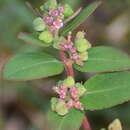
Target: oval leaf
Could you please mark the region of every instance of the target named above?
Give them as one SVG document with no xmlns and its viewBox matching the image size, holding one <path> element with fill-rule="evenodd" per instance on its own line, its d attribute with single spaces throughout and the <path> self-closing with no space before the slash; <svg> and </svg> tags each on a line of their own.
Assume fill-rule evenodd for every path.
<svg viewBox="0 0 130 130">
<path fill-rule="evenodd" d="M 89 57 L 88 61 L 85 62 L 84 66 L 83 66 L 74 65 L 74 67 L 78 70 L 82 72 L 99 72 L 116 71 L 125 70 L 129 68 L 130 68 L 130 58 L 125 54 L 115 49 L 110 47 L 105 47 L 101 46 L 99 47 L 94 47 L 90 49 L 89 48 L 88 55 L 89 53 Z"/>
<path fill-rule="evenodd" d="M 84 115 L 84 112 L 74 109 L 70 109 L 72 110 L 67 114 L 68 115 L 62 116 L 59 115 L 55 112 L 50 111 L 48 114 L 48 123 L 50 128 L 48 129 L 51 130 L 78 130 L 80 127 L 82 123 Z"/>
<path fill-rule="evenodd" d="M 91 4 L 82 11 L 76 18 L 69 22 L 69 24 L 64 27 L 60 32 L 61 35 L 67 35 L 68 33 L 69 32 L 76 28 L 77 27 L 85 21 L 87 17 L 89 17 L 101 3 L 102 2 L 94 2 Z"/>
<path fill-rule="evenodd" d="M 130 72 L 115 72 L 111 73 L 107 73 L 99 74 L 96 76 L 92 78 L 85 83 L 85 86 L 87 90 L 86 94 L 82 97 L 81 101 L 84 105 L 86 109 L 91 110 L 95 110 L 112 107 L 113 106 L 124 102 L 130 100 Z"/>
<path fill-rule="evenodd" d="M 63 71 L 63 67 L 64 68 L 62 63 L 51 56 L 47 54 L 41 53 L 22 53 L 24 54 L 19 54 L 10 59 L 5 66 L 3 74 L 3 77 L 10 80 L 29 80 L 43 78 L 50 76 L 56 75 L 61 73 Z"/>
<path fill-rule="evenodd" d="M 22 40 L 27 43 L 31 45 L 37 46 L 46 47 L 50 46 L 52 44 L 48 44 L 44 43 L 36 38 L 32 36 L 29 34 L 21 32 L 22 33 L 19 33 L 18 37 L 21 41 Z"/>
</svg>

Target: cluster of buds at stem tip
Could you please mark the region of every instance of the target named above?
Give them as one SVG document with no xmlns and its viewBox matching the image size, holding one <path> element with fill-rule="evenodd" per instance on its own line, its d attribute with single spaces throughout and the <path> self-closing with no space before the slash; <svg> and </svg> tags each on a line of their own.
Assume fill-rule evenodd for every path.
<svg viewBox="0 0 130 130">
<path fill-rule="evenodd" d="M 60 28 L 62 28 L 64 25 L 64 20 L 69 17 L 74 13 L 71 7 L 67 4 L 64 5 L 58 4 L 56 0 L 48 0 L 45 4 L 40 7 L 41 11 L 42 14 L 33 21 L 34 28 L 39 34 L 38 33 L 39 37 L 39 40 L 43 41 L 43 42 L 48 44 L 52 43 L 53 45 L 53 41 L 55 40 L 56 35 Z"/>
<path fill-rule="evenodd" d="M 91 45 L 87 39 L 85 39 L 85 33 L 81 31 L 76 34 L 76 39 L 75 37 L 74 43 L 71 39 L 71 32 L 69 35 L 67 40 L 66 38 L 66 41 L 60 44 L 60 49 L 61 49 L 67 52 L 69 55 L 72 61 L 73 61 L 77 64 L 81 66 L 85 65 L 83 64 L 85 63 L 83 62 L 88 60 L 88 49 L 91 48 Z"/>
<path fill-rule="evenodd" d="M 58 113 L 58 114 L 63 116 L 64 115 L 68 113 L 69 111 L 69 109 L 74 108 L 81 110 L 84 110 L 83 104 L 80 101 L 80 97 L 83 96 L 86 91 L 85 87 L 80 83 L 75 83 L 74 79 L 72 78 L 74 77 L 69 76 L 64 80 L 59 82 L 58 85 L 53 87 L 53 90 L 57 93 L 59 97 L 57 98 L 53 97 L 51 100 L 51 106 L 52 110 Z"/>
</svg>

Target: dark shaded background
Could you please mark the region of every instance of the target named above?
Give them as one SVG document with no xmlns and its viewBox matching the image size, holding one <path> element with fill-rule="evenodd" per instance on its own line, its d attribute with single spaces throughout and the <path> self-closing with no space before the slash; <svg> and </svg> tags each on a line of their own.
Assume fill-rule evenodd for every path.
<svg viewBox="0 0 130 130">
<path fill-rule="evenodd" d="M 12 82 L 0 80 L 0 130 L 43 130 L 45 113 L 48 110 L 50 97 L 53 95 L 51 88 L 59 78 L 64 77 L 64 74 L 59 76 L 53 77 L 46 79 L 24 82 Z M 130 54 L 130 18 L 130 0 L 104 0 L 102 4 L 91 17 L 88 18 L 76 31 L 80 29 L 85 29 L 87 33 L 87 39 L 89 39 L 94 46 L 99 45 L 106 45 L 115 47 L 120 49 Z M 9 57 L 16 54 L 20 52 L 35 51 L 43 51 L 42 49 L 37 47 L 33 47 L 24 43 L 24 42 L 17 39 L 17 34 L 22 31 L 34 33 L 34 31 L 32 28 L 32 23 L 34 16 L 31 11 L 27 7 L 24 0 L 0 0 L 0 73 L 2 73 L 2 67 Z M 87 112 L 88 117 L 92 126 L 93 130 L 98 130 L 103 127 L 107 127 L 108 125 L 113 119 L 118 118 L 120 119 L 123 125 L 124 130 L 130 130 L 130 103 L 126 103 L 112 108 L 98 111 Z M 64 2 L 68 2 L 72 5 L 75 10 L 82 6 L 85 7 L 94 0 L 58 0 Z M 85 80 L 92 76 L 92 73 L 86 73 L 82 74 L 76 71 L 76 80 Z M 28 0 L 34 8 L 39 7 L 45 0 Z"/>
</svg>

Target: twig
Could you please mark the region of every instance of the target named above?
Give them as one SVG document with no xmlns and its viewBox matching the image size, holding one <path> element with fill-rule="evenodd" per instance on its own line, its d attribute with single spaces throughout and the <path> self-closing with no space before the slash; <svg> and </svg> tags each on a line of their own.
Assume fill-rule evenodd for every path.
<svg viewBox="0 0 130 130">
<path fill-rule="evenodd" d="M 74 74 L 72 66 L 72 61 L 67 58 L 65 52 L 61 50 L 60 52 L 60 56 L 63 63 L 64 63 L 66 72 L 67 72 L 67 76 L 72 76 L 73 78 Z"/>
<path fill-rule="evenodd" d="M 62 61 L 65 66 L 65 71 L 66 69 L 67 76 L 71 76 L 74 77 L 74 73 L 72 65 L 72 61 L 67 58 L 65 52 L 61 50 L 60 52 L 60 56 Z M 85 130 L 93 130 L 91 128 L 88 120 L 87 117 L 84 117 L 84 119 L 82 125 L 84 129 Z"/>
</svg>

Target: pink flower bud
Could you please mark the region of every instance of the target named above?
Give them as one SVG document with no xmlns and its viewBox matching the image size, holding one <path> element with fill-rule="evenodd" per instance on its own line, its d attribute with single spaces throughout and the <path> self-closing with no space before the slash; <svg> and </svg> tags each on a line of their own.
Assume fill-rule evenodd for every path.
<svg viewBox="0 0 130 130">
<path fill-rule="evenodd" d="M 59 95 L 60 97 L 60 99 L 65 99 L 66 95 L 66 91 L 65 93 L 63 90 L 61 90 Z"/>
<path fill-rule="evenodd" d="M 53 33 L 57 30 L 56 27 L 52 26 L 51 27 L 50 25 L 49 30 Z"/>
<path fill-rule="evenodd" d="M 70 52 L 72 53 L 76 53 L 76 48 L 70 48 Z"/>
<path fill-rule="evenodd" d="M 60 88 L 58 87 L 53 87 L 53 89 L 56 93 L 60 94 Z"/>
<path fill-rule="evenodd" d="M 67 50 L 69 48 L 68 45 L 69 44 L 64 44 L 64 46 Z"/>
<path fill-rule="evenodd" d="M 75 108 L 82 110 L 84 110 L 83 106 L 82 108 L 82 103 L 79 102 L 81 101 L 78 101 L 74 103 Z"/>
<path fill-rule="evenodd" d="M 59 12 L 56 10 L 50 10 L 49 13 L 52 17 L 58 17 L 59 16 Z"/>
<path fill-rule="evenodd" d="M 44 18 L 44 21 L 48 24 L 52 24 L 53 22 L 53 18 L 51 17 L 48 17 Z"/>
<path fill-rule="evenodd" d="M 61 12 L 59 13 L 64 13 L 65 10 L 64 7 L 60 6 L 59 5 L 58 10 Z"/>
<path fill-rule="evenodd" d="M 64 91 L 66 92 L 67 91 L 67 87 L 64 85 L 63 84 L 60 88 Z"/>
<path fill-rule="evenodd" d="M 62 43 L 61 45 L 60 43 L 61 48 L 64 50 L 68 50 L 68 45 L 66 43 Z"/>
<path fill-rule="evenodd" d="M 66 43 L 69 50 L 70 49 L 71 49 L 73 45 L 73 42 L 70 41 Z"/>
<path fill-rule="evenodd" d="M 62 20 L 56 20 L 58 21 L 54 21 L 53 24 L 57 29 L 61 29 L 59 28 L 63 27 L 63 23 Z"/>
<path fill-rule="evenodd" d="M 72 59 L 74 60 L 78 60 L 79 58 L 79 57 L 78 53 L 74 53 L 73 55 L 72 53 Z"/>
<path fill-rule="evenodd" d="M 74 106 L 74 102 L 71 98 L 67 103 L 67 107 L 70 108 L 72 108 Z"/>
<path fill-rule="evenodd" d="M 78 98 L 78 89 L 74 87 L 73 87 L 71 88 L 70 89 L 70 90 L 72 98 L 74 98 L 74 99 Z"/>
</svg>

